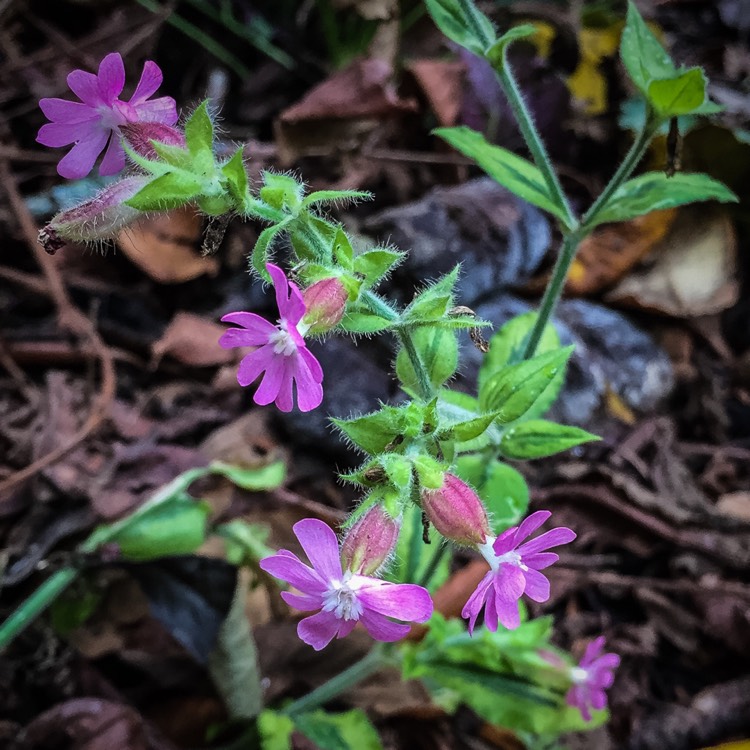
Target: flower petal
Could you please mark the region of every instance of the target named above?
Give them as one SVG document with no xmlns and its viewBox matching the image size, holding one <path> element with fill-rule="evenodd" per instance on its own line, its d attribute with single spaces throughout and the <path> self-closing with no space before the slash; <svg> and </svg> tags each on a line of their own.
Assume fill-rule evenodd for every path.
<svg viewBox="0 0 750 750">
<path fill-rule="evenodd" d="M 293 394 L 293 386 L 295 370 L 294 357 L 281 355 L 283 361 L 283 365 L 279 387 L 275 402 L 276 407 L 281 411 L 287 413 L 292 411 L 294 405 Z"/>
<path fill-rule="evenodd" d="M 590 689 L 590 702 L 593 708 L 599 710 L 606 708 L 607 702 L 606 693 L 602 690 L 596 689 Z"/>
<path fill-rule="evenodd" d="M 470 619 L 469 626 L 469 633 L 473 632 L 474 627 L 479 614 L 484 606 L 488 591 L 492 584 L 495 575 L 493 571 L 489 571 L 480 582 L 463 607 L 461 615 L 464 618 Z"/>
<path fill-rule="evenodd" d="M 606 640 L 604 636 L 599 636 L 588 644 L 580 663 L 582 667 L 586 667 L 592 664 L 600 655 L 605 646 Z"/>
<path fill-rule="evenodd" d="M 320 612 L 318 614 L 305 618 L 299 622 L 297 629 L 298 636 L 304 642 L 311 646 L 317 651 L 319 651 L 326 647 L 337 634 L 339 630 L 339 621 L 332 612 Z"/>
<path fill-rule="evenodd" d="M 285 591 L 281 591 L 281 598 L 289 605 L 300 611 L 311 611 L 321 609 L 321 600 L 319 596 L 308 594 L 299 594 Z"/>
<path fill-rule="evenodd" d="M 105 147 L 110 134 L 110 130 L 97 130 L 88 137 L 78 142 L 63 158 L 57 166 L 57 170 L 60 175 L 68 179 L 79 179 L 88 175 L 91 171 L 97 158 Z"/>
<path fill-rule="evenodd" d="M 114 52 L 109 54 L 104 57 L 99 66 L 98 75 L 98 81 L 99 91 L 103 101 L 110 106 L 123 90 L 125 82 L 125 71 L 122 56 L 118 53 Z"/>
<path fill-rule="evenodd" d="M 305 346 L 303 346 L 298 348 L 299 355 L 303 358 L 310 372 L 310 375 L 315 382 L 320 383 L 324 380 L 324 373 L 321 365 L 315 355 Z"/>
<path fill-rule="evenodd" d="M 71 101 L 58 98 L 44 98 L 39 101 L 39 105 L 46 117 L 50 120 L 57 123 L 71 125 L 100 119 L 101 115 L 96 110 L 84 103 Z"/>
<path fill-rule="evenodd" d="M 341 578 L 343 574 L 340 559 L 338 540 L 333 530 L 325 523 L 319 519 L 307 518 L 296 523 L 293 527 L 294 532 L 317 573 L 326 581 L 337 580 Z"/>
<path fill-rule="evenodd" d="M 162 97 L 134 105 L 140 121 L 147 122 L 156 122 L 170 126 L 175 124 L 179 117 L 175 100 L 171 97 Z"/>
<path fill-rule="evenodd" d="M 550 595 L 550 584 L 548 579 L 541 573 L 534 569 L 530 569 L 524 572 L 526 584 L 524 593 L 536 602 L 544 602 L 548 600 Z"/>
<path fill-rule="evenodd" d="M 272 345 L 267 345 L 243 357 L 238 368 L 237 377 L 239 384 L 244 387 L 253 383 L 258 377 L 263 372 L 267 369 L 275 356 Z M 223 339 L 228 332 L 222 336 L 219 342 L 221 344 Z"/>
<path fill-rule="evenodd" d="M 326 584 L 315 571 L 305 564 L 289 551 L 280 551 L 275 555 L 262 559 L 259 564 L 260 568 L 275 577 L 285 581 L 303 593 L 319 596 L 326 590 Z"/>
<path fill-rule="evenodd" d="M 545 510 L 541 510 L 533 513 L 526 518 L 519 527 L 516 540 L 518 545 L 522 542 L 548 520 L 552 515 L 550 511 Z"/>
<path fill-rule="evenodd" d="M 260 384 L 253 397 L 255 402 L 260 405 L 266 405 L 272 403 L 277 398 L 282 382 L 285 364 L 284 362 L 285 358 L 283 354 L 277 354 L 273 352 L 273 348 L 270 343 L 253 354 L 260 352 L 264 352 L 267 359 L 267 363 L 264 376 Z"/>
<path fill-rule="evenodd" d="M 524 573 L 520 568 L 514 565 L 503 563 L 495 573 L 493 579 L 493 587 L 497 595 L 501 600 L 514 602 L 518 600 L 524 592 L 526 585 Z"/>
<path fill-rule="evenodd" d="M 306 359 L 302 353 L 310 354 L 307 349 L 300 349 L 297 353 L 293 375 L 296 386 L 297 403 L 300 411 L 307 412 L 318 407 L 321 403 L 323 398 L 323 389 L 321 383 L 314 378 Z M 317 360 L 312 359 L 317 363 Z"/>
<path fill-rule="evenodd" d="M 361 616 L 360 620 L 370 635 L 375 639 L 384 642 L 391 642 L 400 640 L 410 633 L 410 626 L 405 624 L 395 623 L 389 620 L 383 615 L 373 611 L 365 610 Z"/>
<path fill-rule="evenodd" d="M 488 630 L 496 633 L 498 625 L 498 618 L 497 597 L 494 591 L 490 589 L 488 594 L 484 612 L 484 623 Z"/>
<path fill-rule="evenodd" d="M 259 345 L 267 343 L 267 339 L 267 337 L 277 332 L 277 327 L 264 318 L 254 313 L 238 311 L 226 314 L 221 319 L 222 322 L 230 323 L 241 327 L 245 329 L 250 333 L 260 336 L 262 333 L 266 339 L 259 343 L 250 343 L 242 345 Z"/>
<path fill-rule="evenodd" d="M 114 131 L 112 135 L 104 157 L 100 165 L 99 170 L 100 175 L 104 176 L 117 174 L 123 170 L 125 166 L 125 153 L 120 138 L 119 131 Z"/>
<path fill-rule="evenodd" d="M 492 546 L 493 550 L 498 557 L 512 550 L 516 547 L 516 540 L 518 527 L 511 527 L 503 532 L 497 537 Z"/>
<path fill-rule="evenodd" d="M 498 620 L 507 628 L 511 630 L 516 629 L 520 624 L 520 615 L 517 601 L 508 601 L 497 598 L 495 604 L 497 608 Z"/>
<path fill-rule="evenodd" d="M 144 65 L 139 81 L 134 92 L 129 101 L 130 104 L 136 105 L 142 103 L 156 92 L 163 80 L 163 75 L 161 70 L 157 64 L 151 60 L 147 60 Z"/>
<path fill-rule="evenodd" d="M 44 125 L 40 128 L 36 141 L 48 147 L 57 147 L 66 146 L 72 143 L 92 138 L 100 128 L 99 120 L 94 120 L 82 123 L 72 124 L 49 123 Z"/>
<path fill-rule="evenodd" d="M 519 546 L 517 551 L 523 556 L 543 551 L 553 547 L 568 543 L 572 541 L 576 538 L 576 534 L 570 529 L 566 527 L 557 527 Z"/>
<path fill-rule="evenodd" d="M 397 584 L 371 579 L 374 583 L 369 585 L 365 584 L 357 590 L 357 596 L 367 610 L 405 621 L 422 623 L 429 619 L 433 610 L 433 604 L 429 592 L 423 587 L 413 584 Z"/>
<path fill-rule="evenodd" d="M 548 552 L 542 552 L 529 555 L 524 555 L 523 560 L 524 564 L 531 568 L 538 570 L 542 570 L 550 566 L 559 560 L 559 554 Z"/>
<path fill-rule="evenodd" d="M 68 86 L 78 98 L 87 105 L 93 107 L 97 107 L 104 103 L 100 94 L 97 76 L 86 71 L 80 70 L 73 70 L 67 77 Z"/>
<path fill-rule="evenodd" d="M 613 653 L 606 653 L 597 659 L 593 665 L 595 669 L 606 669 L 611 670 L 619 667 L 621 660 L 617 654 Z"/>
</svg>

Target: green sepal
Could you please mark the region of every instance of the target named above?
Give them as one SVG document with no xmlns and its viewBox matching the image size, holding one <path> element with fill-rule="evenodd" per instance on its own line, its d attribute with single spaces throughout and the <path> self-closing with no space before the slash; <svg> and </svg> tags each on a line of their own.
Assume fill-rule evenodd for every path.
<svg viewBox="0 0 750 750">
<path fill-rule="evenodd" d="M 208 100 L 204 100 L 188 119 L 185 125 L 185 140 L 187 148 L 192 156 L 201 158 L 206 152 L 212 154 L 213 144 L 213 125 L 208 112 Z M 213 155 L 211 159 L 213 162 Z"/>
<path fill-rule="evenodd" d="M 178 171 L 173 171 L 157 177 L 146 185 L 125 203 L 131 207 L 141 211 L 162 211 L 174 209 L 183 206 L 201 194 L 203 187 L 202 180 L 186 172 Z"/>
<path fill-rule="evenodd" d="M 438 128 L 432 132 L 442 138 L 457 150 L 474 161 L 482 169 L 497 182 L 519 197 L 549 212 L 570 228 L 567 215 L 551 193 L 542 173 L 534 164 L 506 149 L 489 143 L 483 135 L 465 126 L 446 128 Z"/>
<path fill-rule="evenodd" d="M 353 334 L 361 334 L 365 335 L 370 334 L 379 333 L 393 327 L 394 322 L 390 320 L 374 314 L 370 312 L 363 312 L 355 310 L 347 310 L 344 317 L 339 325 L 343 330 Z"/>
<path fill-rule="evenodd" d="M 248 191 L 248 178 L 244 162 L 244 151 L 243 147 L 239 147 L 228 161 L 221 167 L 221 171 L 226 180 L 227 186 L 236 204 L 237 209 L 242 211 L 245 207 Z"/>
<path fill-rule="evenodd" d="M 503 424 L 511 423 L 527 414 L 554 379 L 564 368 L 573 350 L 573 345 L 540 354 L 528 360 L 506 367 L 488 378 L 480 388 L 479 399 L 483 410 L 498 411 L 497 421 Z"/>
<path fill-rule="evenodd" d="M 412 459 L 413 466 L 418 478 L 420 487 L 429 490 L 437 489 L 443 486 L 445 473 L 449 467 L 445 463 L 441 462 L 427 454 L 421 454 Z"/>
<path fill-rule="evenodd" d="M 192 165 L 192 157 L 189 151 L 183 147 L 167 144 L 152 139 L 151 144 L 159 158 L 168 164 L 179 169 L 185 170 L 190 172 Z"/>
<path fill-rule="evenodd" d="M 279 233 L 285 229 L 292 219 L 286 219 L 278 224 L 268 227 L 262 231 L 253 249 L 251 256 L 251 266 L 259 275 L 264 280 L 270 282 L 270 276 L 266 269 L 266 265 L 269 260 L 269 251 L 272 244 Z"/>
<path fill-rule="evenodd" d="M 500 442 L 500 450 L 505 457 L 520 460 L 548 457 L 585 443 L 600 440 L 600 438 L 578 427 L 561 425 L 545 420 L 528 420 L 508 428 L 504 433 Z"/>
</svg>

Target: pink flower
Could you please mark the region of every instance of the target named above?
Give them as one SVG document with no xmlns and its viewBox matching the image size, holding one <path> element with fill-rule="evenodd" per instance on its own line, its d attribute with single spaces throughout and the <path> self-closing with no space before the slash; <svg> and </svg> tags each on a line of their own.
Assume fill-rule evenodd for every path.
<svg viewBox="0 0 750 750">
<path fill-rule="evenodd" d="M 73 70 L 66 78 L 69 86 L 80 102 L 52 98 L 40 99 L 40 107 L 51 122 L 42 126 L 37 136 L 38 143 L 52 147 L 74 146 L 58 165 L 57 170 L 60 175 L 69 179 L 79 179 L 89 174 L 97 158 L 106 147 L 106 153 L 99 169 L 101 176 L 119 173 L 125 167 L 125 154 L 120 141 L 119 127 L 129 122 L 146 121 L 173 125 L 178 119 L 175 102 L 171 97 L 163 97 L 147 101 L 162 83 L 162 73 L 157 64 L 149 60 L 145 63 L 141 77 L 134 93 L 127 103 L 119 99 L 125 83 L 125 71 L 120 53 L 110 53 L 101 61 L 97 75 L 81 70 Z"/>
<path fill-rule="evenodd" d="M 614 670 L 620 665 L 620 657 L 613 653 L 602 653 L 605 645 L 605 639 L 602 635 L 589 644 L 579 665 L 570 670 L 572 685 L 566 696 L 566 702 L 570 705 L 579 709 L 584 720 L 591 721 L 591 708 L 599 710 L 606 707 L 607 701 L 605 690 L 612 686 L 614 679 Z"/>
<path fill-rule="evenodd" d="M 431 617 L 433 606 L 429 594 L 423 587 L 412 584 L 395 584 L 342 569 L 337 538 L 332 529 L 322 521 L 315 519 L 305 519 L 293 525 L 294 532 L 313 566 L 308 566 L 289 550 L 279 550 L 277 554 L 262 560 L 259 565 L 263 570 L 293 586 L 301 593 L 282 592 L 281 596 L 290 605 L 302 611 L 321 610 L 301 620 L 297 630 L 300 639 L 317 650 L 323 649 L 335 637 L 346 637 L 360 621 L 374 639 L 387 642 L 400 640 L 409 633 L 410 626 L 388 618 L 423 623 Z"/>
<path fill-rule="evenodd" d="M 477 547 L 491 567 L 463 608 L 462 617 L 470 618 L 469 631 L 473 631 L 477 618 L 485 606 L 485 625 L 492 631 L 496 631 L 499 622 L 509 629 L 514 629 L 520 625 L 518 601 L 524 593 L 536 602 L 544 602 L 549 598 L 550 586 L 548 579 L 539 571 L 551 565 L 558 560 L 558 555 L 545 551 L 551 548 L 572 541 L 577 536 L 571 529 L 564 527 L 555 528 L 525 543 L 520 544 L 552 515 L 549 511 L 537 511 L 524 520 L 519 527 L 512 527 L 496 538 L 488 537 L 485 543 Z"/>
<path fill-rule="evenodd" d="M 253 313 L 245 312 L 236 312 L 225 315 L 221 321 L 238 324 L 242 328 L 230 328 L 220 337 L 219 344 L 224 348 L 252 346 L 258 348 L 243 358 L 240 364 L 237 377 L 241 386 L 248 386 L 264 372 L 263 378 L 254 396 L 254 401 L 261 406 L 274 402 L 281 411 L 290 412 L 293 406 L 293 385 L 295 385 L 298 406 L 301 411 L 309 411 L 320 405 L 323 395 L 322 385 L 323 373 L 320 364 L 304 343 L 303 334 L 307 330 L 299 324 L 306 311 L 301 292 L 295 284 L 288 281 L 282 269 L 269 263 L 267 269 L 273 280 L 280 317 L 276 325 Z"/>
</svg>

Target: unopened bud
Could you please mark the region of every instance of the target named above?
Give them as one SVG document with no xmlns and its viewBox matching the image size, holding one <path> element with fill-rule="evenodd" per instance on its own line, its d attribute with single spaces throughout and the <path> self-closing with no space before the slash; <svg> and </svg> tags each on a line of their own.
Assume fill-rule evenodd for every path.
<svg viewBox="0 0 750 750">
<path fill-rule="evenodd" d="M 140 121 L 123 124 L 119 129 L 125 141 L 134 152 L 145 158 L 153 160 L 160 159 L 153 145 L 152 140 L 168 145 L 182 148 L 186 146 L 184 135 L 181 131 L 173 127 L 157 122 Z"/>
<path fill-rule="evenodd" d="M 488 518 L 484 506 L 474 490 L 456 476 L 446 473 L 442 487 L 434 490 L 424 490 L 421 495 L 421 502 L 424 513 L 439 533 L 458 544 L 473 546 L 484 544 L 490 531 Z"/>
<path fill-rule="evenodd" d="M 338 278 L 332 277 L 317 282 L 304 290 L 303 294 L 306 310 L 304 321 L 309 327 L 310 332 L 314 334 L 328 331 L 340 322 L 345 312 L 348 295 L 346 289 Z"/>
<path fill-rule="evenodd" d="M 355 573 L 368 576 L 373 575 L 382 567 L 392 553 L 397 541 L 399 532 L 399 524 L 378 504 L 369 509 L 351 528 L 347 533 L 343 541 L 341 551 L 342 563 L 345 570 L 349 570 Z"/>
<path fill-rule="evenodd" d="M 144 176 L 132 176 L 111 184 L 91 199 L 59 213 L 40 231 L 39 240 L 47 252 L 52 254 L 67 241 L 78 242 L 92 242 L 114 238 L 123 227 L 127 226 L 143 216 L 141 212 L 124 204 L 148 183 L 149 178 Z"/>
</svg>

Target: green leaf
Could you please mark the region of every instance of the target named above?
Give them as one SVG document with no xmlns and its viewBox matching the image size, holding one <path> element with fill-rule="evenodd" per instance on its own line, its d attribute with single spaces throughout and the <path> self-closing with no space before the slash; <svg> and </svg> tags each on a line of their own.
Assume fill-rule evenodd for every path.
<svg viewBox="0 0 750 750">
<path fill-rule="evenodd" d="M 368 312 L 360 312 L 351 310 L 347 310 L 340 324 L 342 329 L 354 334 L 370 334 L 382 332 L 393 326 L 393 321 Z"/>
<path fill-rule="evenodd" d="M 266 544 L 271 530 L 263 524 L 249 523 L 241 519 L 236 519 L 225 524 L 220 524 L 214 532 L 224 540 L 225 552 L 226 559 L 234 565 L 239 566 L 247 565 L 258 562 L 265 557 L 275 554 L 275 550 Z"/>
<path fill-rule="evenodd" d="M 677 173 L 670 177 L 663 172 L 649 172 L 627 181 L 617 189 L 610 199 L 596 216 L 596 223 L 625 221 L 655 210 L 671 208 L 695 202 L 714 200 L 722 202 L 737 202 L 738 198 L 729 188 L 705 174 L 697 173 Z"/>
<path fill-rule="evenodd" d="M 173 171 L 158 177 L 150 182 L 131 198 L 124 203 L 129 206 L 141 211 L 163 211 L 178 208 L 184 205 L 201 194 L 203 187 L 202 180 L 184 171 Z"/>
<path fill-rule="evenodd" d="M 53 629 L 62 636 L 67 636 L 74 630 L 82 625 L 94 614 L 103 598 L 103 592 L 86 587 L 83 591 L 79 589 L 74 591 L 69 590 L 65 592 L 51 604 L 49 611 L 50 618 Z"/>
<path fill-rule="evenodd" d="M 382 453 L 386 448 L 398 435 L 402 434 L 404 428 L 405 414 L 403 410 L 392 406 L 383 406 L 380 410 L 371 414 L 349 419 L 343 419 L 331 418 L 332 423 L 354 444 L 369 454 L 374 455 Z"/>
<path fill-rule="evenodd" d="M 370 192 L 366 191 L 340 190 L 320 190 L 312 193 L 302 200 L 301 207 L 305 208 L 322 203 L 332 203 L 340 205 L 344 205 L 363 200 L 371 200 L 373 196 Z"/>
<path fill-rule="evenodd" d="M 332 255 L 345 270 L 350 271 L 353 267 L 353 249 L 349 238 L 342 228 L 338 227 L 335 233 L 333 242 Z"/>
<path fill-rule="evenodd" d="M 445 36 L 453 41 L 478 55 L 483 56 L 488 47 L 492 44 L 496 36 L 494 28 L 490 20 L 476 8 L 473 0 L 462 3 L 457 0 L 425 0 L 429 12 L 435 23 Z"/>
<path fill-rule="evenodd" d="M 251 266 L 259 275 L 264 280 L 270 282 L 270 276 L 266 269 L 266 264 L 270 261 L 269 254 L 270 248 L 279 233 L 285 230 L 292 219 L 286 219 L 278 224 L 268 227 L 262 231 L 257 240 L 252 252 L 251 259 Z"/>
<path fill-rule="evenodd" d="M 647 97 L 658 114 L 664 119 L 691 113 L 701 108 L 705 101 L 707 81 L 701 68 L 695 67 L 680 73 L 675 78 L 653 80 L 648 84 Z"/>
<path fill-rule="evenodd" d="M 296 729 L 315 744 L 321 750 L 383 750 L 382 744 L 375 728 L 370 721 L 364 711 L 360 709 L 353 709 L 342 713 L 330 713 L 320 710 L 308 713 L 296 714 L 293 718 Z"/>
<path fill-rule="evenodd" d="M 538 33 L 538 29 L 534 26 L 530 24 L 521 24 L 510 29 L 499 38 L 490 48 L 486 54 L 488 61 L 495 67 L 499 67 L 505 64 L 505 57 L 507 48 L 512 42 L 532 36 Z"/>
<path fill-rule="evenodd" d="M 221 171 L 226 179 L 229 190 L 235 201 L 236 207 L 240 210 L 244 209 L 248 188 L 248 179 L 243 157 L 244 152 L 243 147 L 239 147 L 228 161 L 222 166 Z"/>
<path fill-rule="evenodd" d="M 177 146 L 163 143 L 152 139 L 151 143 L 156 153 L 163 161 L 172 166 L 189 171 L 192 165 L 192 157 L 187 149 Z"/>
<path fill-rule="evenodd" d="M 648 27 L 632 1 L 628 5 L 626 25 L 622 32 L 620 50 L 622 60 L 633 82 L 648 99 L 648 87 L 652 80 L 672 78 L 679 74 L 668 54 Z"/>
<path fill-rule="evenodd" d="M 213 126 L 208 111 L 208 101 L 204 100 L 188 119 L 185 125 L 185 142 L 190 153 L 194 156 L 206 152 L 212 152 L 213 144 Z"/>
<path fill-rule="evenodd" d="M 197 501 L 183 492 L 151 508 L 146 512 L 133 517 L 120 530 L 109 537 L 109 541 L 116 543 L 123 557 L 132 560 L 146 560 L 175 555 L 188 554 L 195 551 L 205 540 L 208 516 L 210 509 L 207 503 Z"/>
<path fill-rule="evenodd" d="M 454 374 L 458 363 L 458 346 L 455 331 L 435 327 L 413 328 L 411 336 L 414 347 L 423 363 L 433 387 L 438 388 Z M 402 385 L 407 392 L 419 391 L 419 380 L 405 348 L 401 348 L 396 359 L 396 373 Z"/>
<path fill-rule="evenodd" d="M 531 359 L 506 367 L 488 378 L 481 388 L 479 396 L 481 408 L 498 412 L 497 420 L 503 424 L 515 421 L 528 413 L 554 379 L 564 368 L 573 350 L 573 345 L 537 355 Z"/>
<path fill-rule="evenodd" d="M 500 445 L 501 452 L 507 457 L 514 459 L 532 459 L 550 456 L 584 443 L 599 440 L 599 437 L 577 427 L 561 425 L 545 420 L 528 420 L 509 428 L 503 435 Z"/>
<path fill-rule="evenodd" d="M 258 716 L 263 706 L 263 696 L 260 671 L 257 656 L 257 651 L 245 610 L 246 598 L 246 584 L 238 583 L 229 612 L 219 630 L 217 641 L 209 656 L 208 667 L 212 680 L 223 700 L 230 720 L 248 720 Z"/>
<path fill-rule="evenodd" d="M 289 175 L 265 171 L 263 175 L 264 185 L 260 191 L 261 199 L 276 209 L 293 210 L 299 208 L 304 190 L 303 186 L 295 179 Z"/>
<path fill-rule="evenodd" d="M 257 722 L 259 736 L 262 750 L 292 750 L 291 738 L 294 731 L 294 722 L 290 717 L 269 709 L 260 713 Z"/>
<path fill-rule="evenodd" d="M 286 473 L 286 468 L 283 461 L 277 461 L 261 467 L 250 468 L 237 466 L 217 461 L 210 465 L 211 472 L 222 475 L 241 488 L 254 491 L 274 489 L 278 487 L 283 483 Z"/>
<path fill-rule="evenodd" d="M 429 323 L 440 320 L 445 316 L 452 304 L 454 288 L 458 278 L 459 266 L 457 266 L 449 273 L 442 277 L 436 282 L 428 286 L 420 292 L 416 296 L 404 311 L 402 317 L 402 322 L 411 324 L 424 323 Z"/>
<path fill-rule="evenodd" d="M 452 439 L 462 443 L 472 440 L 481 436 L 488 430 L 495 420 L 498 414 L 494 412 L 490 412 L 470 419 L 446 424 L 441 422 L 440 429 L 438 436 L 440 440 Z"/>
<path fill-rule="evenodd" d="M 488 461 L 486 457 L 479 454 L 470 454 L 457 457 L 456 470 L 459 477 L 474 487 L 487 508 L 493 533 L 497 535 L 520 521 L 527 511 L 529 502 L 529 493 L 528 486 L 524 478 L 516 469 L 494 459 Z"/>
<path fill-rule="evenodd" d="M 377 248 L 365 252 L 355 257 L 353 263 L 353 269 L 355 273 L 362 275 L 365 286 L 369 288 L 373 286 L 387 275 L 394 268 L 401 263 L 405 255 L 400 251 L 384 248 Z"/>
<path fill-rule="evenodd" d="M 510 151 L 487 142 L 483 135 L 465 126 L 449 128 L 440 128 L 432 131 L 466 156 L 470 158 L 491 177 L 519 197 L 549 212 L 567 224 L 566 212 L 558 205 L 549 190 L 541 172 L 535 165 Z"/>
</svg>

